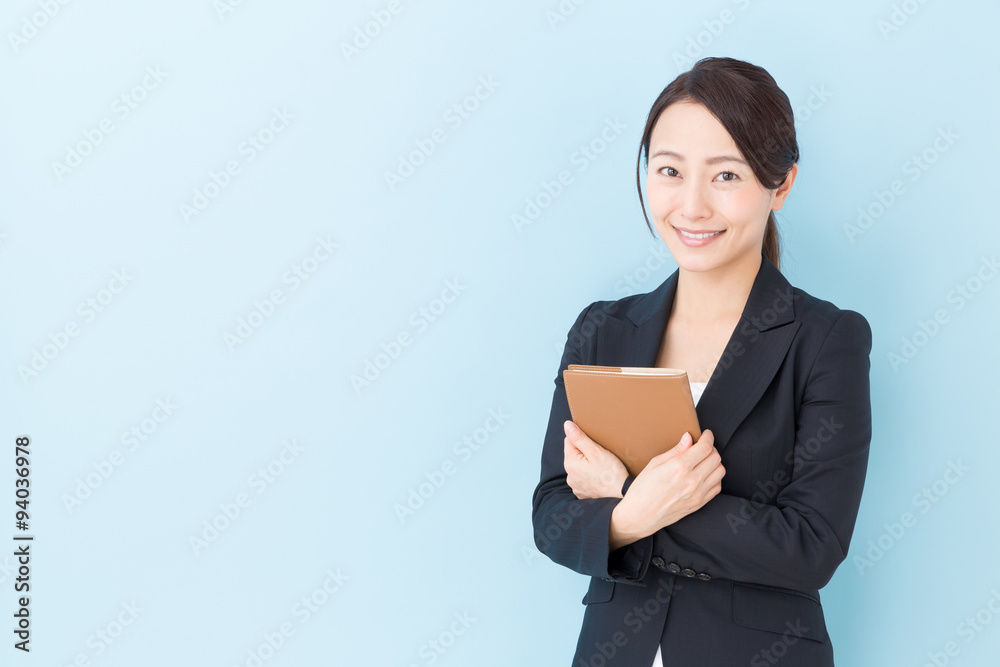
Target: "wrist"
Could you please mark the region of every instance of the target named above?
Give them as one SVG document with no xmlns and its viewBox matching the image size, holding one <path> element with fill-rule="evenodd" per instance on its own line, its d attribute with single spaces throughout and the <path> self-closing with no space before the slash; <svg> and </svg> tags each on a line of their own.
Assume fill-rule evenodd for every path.
<svg viewBox="0 0 1000 667">
<path fill-rule="evenodd" d="M 609 470 L 604 470 L 600 476 L 600 487 L 599 492 L 601 497 L 624 498 L 624 491 L 628 476 L 627 471 L 617 472 L 613 472 Z"/>
<path fill-rule="evenodd" d="M 624 498 L 624 485 L 627 479 L 627 473 L 623 476 L 616 476 L 612 483 L 610 491 L 612 491 L 613 497 L 620 498 Z"/>
<path fill-rule="evenodd" d="M 609 529 L 609 542 L 610 550 L 612 551 L 632 543 L 645 536 L 632 522 L 632 519 L 629 514 L 629 507 L 624 499 L 612 510 Z"/>
</svg>

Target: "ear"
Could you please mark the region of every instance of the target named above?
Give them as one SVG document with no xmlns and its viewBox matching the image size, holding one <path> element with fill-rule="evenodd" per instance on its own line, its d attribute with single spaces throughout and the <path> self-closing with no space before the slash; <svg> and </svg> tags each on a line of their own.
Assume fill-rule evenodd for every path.
<svg viewBox="0 0 1000 667">
<path fill-rule="evenodd" d="M 786 175 L 785 180 L 774 192 L 771 206 L 771 210 L 779 210 L 783 207 L 785 200 L 791 189 L 797 175 L 797 163 L 794 163 Z"/>
</svg>

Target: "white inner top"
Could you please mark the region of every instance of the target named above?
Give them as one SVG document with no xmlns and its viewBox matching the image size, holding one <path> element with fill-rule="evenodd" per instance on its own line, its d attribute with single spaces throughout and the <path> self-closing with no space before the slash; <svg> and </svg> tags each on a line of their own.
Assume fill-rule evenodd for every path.
<svg viewBox="0 0 1000 667">
<path fill-rule="evenodd" d="M 690 382 L 693 398 L 696 406 L 708 383 L 706 382 Z M 657 650 L 652 666 L 653 667 L 663 667 L 661 649 L 658 645 Z"/>
</svg>

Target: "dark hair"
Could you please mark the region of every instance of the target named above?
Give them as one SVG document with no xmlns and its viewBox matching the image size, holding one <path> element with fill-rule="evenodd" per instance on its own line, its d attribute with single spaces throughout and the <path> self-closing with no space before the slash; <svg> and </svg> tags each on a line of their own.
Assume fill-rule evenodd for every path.
<svg viewBox="0 0 1000 667">
<path fill-rule="evenodd" d="M 694 102 L 702 105 L 717 118 L 733 139 L 741 154 L 748 162 L 758 181 L 766 188 L 776 189 L 784 183 L 788 172 L 799 159 L 792 108 L 786 95 L 767 71 L 762 68 L 744 61 L 722 57 L 708 57 L 700 60 L 688 71 L 679 75 L 661 92 L 650 110 L 642 137 L 637 164 L 637 186 L 644 217 L 652 235 L 653 231 L 643 203 L 640 170 L 644 157 L 647 170 L 651 136 L 654 125 L 665 108 L 676 102 Z M 774 212 L 770 211 L 761 250 L 775 266 L 780 268 L 780 245 Z"/>
</svg>

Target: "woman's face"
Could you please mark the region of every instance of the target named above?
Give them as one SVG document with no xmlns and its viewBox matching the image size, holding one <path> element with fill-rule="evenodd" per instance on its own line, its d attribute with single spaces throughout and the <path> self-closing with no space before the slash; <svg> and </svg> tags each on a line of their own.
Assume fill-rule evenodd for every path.
<svg viewBox="0 0 1000 667">
<path fill-rule="evenodd" d="M 776 191 L 763 188 L 723 125 L 701 103 L 677 102 L 669 106 L 661 113 L 652 130 L 648 160 L 647 195 L 653 223 L 678 265 L 689 271 L 706 271 L 740 262 L 756 263 L 761 251 L 768 213 L 781 208 L 794 180 L 798 168 L 794 165 L 785 183 Z M 681 230 L 697 235 L 719 232 L 705 238 L 689 238 Z"/>
</svg>

